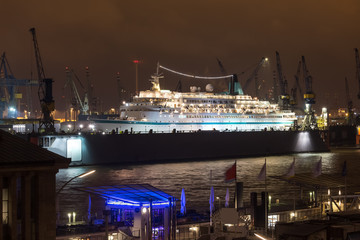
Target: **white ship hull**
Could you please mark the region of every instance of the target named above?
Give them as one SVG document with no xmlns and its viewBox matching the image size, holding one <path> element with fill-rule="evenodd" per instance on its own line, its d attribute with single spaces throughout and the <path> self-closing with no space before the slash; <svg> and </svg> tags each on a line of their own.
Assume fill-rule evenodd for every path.
<svg viewBox="0 0 360 240">
<path fill-rule="evenodd" d="M 152 121 L 146 120 L 142 121 L 116 120 L 94 120 L 94 125 L 97 131 L 109 132 L 114 131 L 118 133 L 124 132 L 147 133 L 151 131 L 155 133 L 183 132 L 204 131 L 216 130 L 219 131 L 253 131 L 276 130 L 287 130 L 293 126 L 294 122 L 294 118 L 279 118 L 275 116 L 272 118 L 265 118 L 263 115 L 262 118 L 254 118 L 259 116 L 228 116 L 224 118 L 215 118 L 211 121 L 206 118 L 199 121 L 195 121 L 188 118 L 183 119 L 178 116 L 171 116 L 161 115 L 163 116 L 156 121 Z M 170 118 L 173 121 L 165 121 Z"/>
</svg>

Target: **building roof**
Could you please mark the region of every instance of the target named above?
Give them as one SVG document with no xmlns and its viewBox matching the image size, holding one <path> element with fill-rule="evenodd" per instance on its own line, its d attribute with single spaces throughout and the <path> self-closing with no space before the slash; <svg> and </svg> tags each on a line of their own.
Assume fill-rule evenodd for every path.
<svg viewBox="0 0 360 240">
<path fill-rule="evenodd" d="M 67 168 L 71 160 L 72 159 L 65 158 L 29 142 L 17 136 L 4 131 L 0 129 L 0 148 L 1 152 L 0 157 L 0 170 L 3 169 L 9 170 L 9 168 L 13 167 L 17 168 L 22 167 L 27 167 L 52 166 L 57 166 L 57 168 Z"/>
<path fill-rule="evenodd" d="M 130 184 L 128 185 L 119 185 L 103 186 L 89 187 L 75 188 L 78 190 L 96 194 L 106 199 L 121 201 L 128 203 L 139 204 L 149 204 L 150 201 L 154 202 L 168 202 L 170 198 L 174 197 L 148 184 Z"/>
</svg>

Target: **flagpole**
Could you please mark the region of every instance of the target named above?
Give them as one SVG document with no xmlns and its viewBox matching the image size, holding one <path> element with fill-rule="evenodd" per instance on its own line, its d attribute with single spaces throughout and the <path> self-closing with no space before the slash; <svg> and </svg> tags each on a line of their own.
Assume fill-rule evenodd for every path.
<svg viewBox="0 0 360 240">
<path fill-rule="evenodd" d="M 265 183 L 265 232 L 267 237 L 268 223 L 268 199 L 267 186 L 267 182 L 266 180 L 267 176 L 267 172 L 266 157 L 265 160 L 265 181 L 264 179 Z"/>
<path fill-rule="evenodd" d="M 342 176 L 346 177 L 345 178 L 345 192 L 344 196 L 345 194 L 344 199 L 344 211 L 346 211 L 347 195 L 347 166 L 346 161 L 345 159 L 343 166 L 342 172 Z"/>
<path fill-rule="evenodd" d="M 294 194 L 293 198 L 294 196 L 293 205 L 294 220 L 295 223 L 295 218 L 296 204 L 296 185 L 294 182 Z M 293 159 L 294 167 L 295 170 L 295 156 Z M 295 171 L 294 172 L 295 174 Z"/>
<path fill-rule="evenodd" d="M 237 211 L 239 207 L 239 202 L 237 190 L 237 160 L 235 160 L 235 182 L 234 180 L 235 184 L 235 196 L 236 202 L 235 200 L 236 205 L 235 207 Z"/>
<path fill-rule="evenodd" d="M 347 173 L 345 176 L 345 193 L 344 206 L 344 210 L 346 213 L 347 209 L 347 175 L 346 177 Z"/>
<path fill-rule="evenodd" d="M 212 192 L 211 194 L 212 180 L 212 170 L 210 170 L 210 209 L 211 207 L 210 216 L 210 228 L 212 225 L 212 208 L 211 203 L 212 205 L 211 200 L 211 196 Z M 210 231 L 211 233 L 211 230 Z"/>
</svg>

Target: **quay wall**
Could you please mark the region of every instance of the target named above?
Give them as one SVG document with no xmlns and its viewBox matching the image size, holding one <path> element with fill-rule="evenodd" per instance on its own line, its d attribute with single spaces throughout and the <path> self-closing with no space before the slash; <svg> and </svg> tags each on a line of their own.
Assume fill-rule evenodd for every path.
<svg viewBox="0 0 360 240">
<path fill-rule="evenodd" d="M 116 134 L 112 135 L 90 134 L 82 135 L 82 160 L 77 162 L 72 162 L 73 165 L 85 165 L 115 163 L 128 164 L 139 163 L 189 160 L 244 157 L 274 155 L 307 152 L 324 152 L 329 151 L 328 147 L 320 136 L 320 131 L 314 131 L 301 132 L 297 131 L 273 131 L 251 132 L 227 132 L 204 131 L 200 132 L 189 133 L 137 134 Z"/>
</svg>

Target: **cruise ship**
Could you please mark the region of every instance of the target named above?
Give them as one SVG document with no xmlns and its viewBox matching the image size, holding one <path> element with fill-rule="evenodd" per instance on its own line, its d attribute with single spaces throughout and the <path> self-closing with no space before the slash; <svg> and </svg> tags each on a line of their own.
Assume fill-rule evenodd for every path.
<svg viewBox="0 0 360 240">
<path fill-rule="evenodd" d="M 151 80 L 152 86 L 150 90 L 140 91 L 132 100 L 121 105 L 119 118 L 110 119 L 93 119 L 91 125 L 94 131 L 124 133 L 158 133 L 181 132 L 208 131 L 232 132 L 235 131 L 259 131 L 282 130 L 288 130 L 293 127 L 296 119 L 295 113 L 288 110 L 281 110 L 277 104 L 273 104 L 268 101 L 261 101 L 248 95 L 243 94 L 238 81 L 229 84 L 230 88 L 237 85 L 240 90 L 236 91 L 230 89 L 228 93 L 214 93 L 212 85 L 206 85 L 205 91 L 200 91 L 199 87 L 191 86 L 189 92 L 183 92 L 164 90 L 160 88 L 160 79 L 164 77 L 159 72 L 159 67 L 157 73 L 151 76 Z"/>
</svg>

